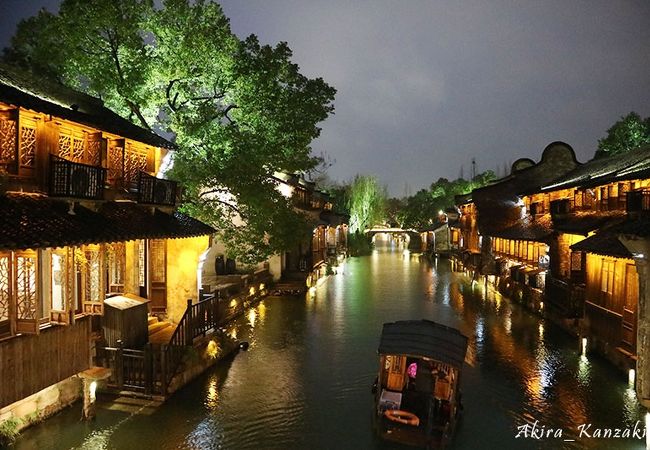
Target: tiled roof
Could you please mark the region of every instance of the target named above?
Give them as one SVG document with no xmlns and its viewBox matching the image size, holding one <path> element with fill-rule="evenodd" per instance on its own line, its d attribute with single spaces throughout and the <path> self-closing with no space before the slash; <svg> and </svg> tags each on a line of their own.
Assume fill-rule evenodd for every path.
<svg viewBox="0 0 650 450">
<path fill-rule="evenodd" d="M 638 218 L 630 218 L 624 222 L 619 225 L 612 227 L 611 231 L 618 234 L 623 235 L 629 235 L 646 238 L 650 236 L 650 217 L 645 215 Z"/>
<path fill-rule="evenodd" d="M 34 194 L 10 193 L 0 196 L 0 249 L 9 250 L 32 249 L 48 247 L 58 247 L 96 243 L 104 243 L 149 238 L 180 238 L 211 234 L 216 230 L 199 221 L 178 212 L 171 214 L 145 207 L 129 202 L 107 202 L 96 212 L 76 204 L 73 210 L 74 214 L 70 214 L 69 203 Z"/>
<path fill-rule="evenodd" d="M 326 222 L 330 226 L 336 226 L 346 224 L 349 220 L 349 216 L 342 214 L 340 214 L 330 210 L 325 210 L 320 212 L 319 217 L 322 221 Z"/>
<path fill-rule="evenodd" d="M 573 250 L 584 251 L 601 255 L 625 258 L 632 258 L 631 254 L 614 233 L 607 231 L 602 231 L 569 247 Z"/>
<path fill-rule="evenodd" d="M 44 80 L 0 64 L 0 101 L 16 106 L 51 115 L 82 124 L 153 146 L 173 149 L 176 145 L 152 132 L 134 124 L 104 106 L 101 100 L 52 82 Z"/>
<path fill-rule="evenodd" d="M 567 144 L 562 142 L 553 142 L 544 149 L 540 162 L 535 163 L 531 160 L 523 159 L 518 161 L 527 161 L 519 171 L 513 167 L 512 173 L 484 187 L 476 189 L 472 192 L 473 200 L 478 203 L 481 199 L 490 198 L 496 202 L 508 203 L 510 201 L 517 201 L 517 196 L 539 192 L 541 187 L 551 182 L 560 174 L 569 172 L 579 165 L 575 158 L 574 150 Z"/>
<path fill-rule="evenodd" d="M 527 218 L 507 228 L 490 232 L 489 235 L 493 237 L 497 237 L 506 239 L 531 241 L 540 242 L 546 242 L 553 232 L 553 231 L 548 220 L 539 220 L 533 221 Z"/>
<path fill-rule="evenodd" d="M 625 213 L 621 211 L 620 212 L 598 213 L 579 212 L 568 216 L 560 220 L 554 221 L 553 228 L 558 231 L 573 234 L 581 234 L 585 235 L 591 231 L 615 225 L 625 219 Z"/>
<path fill-rule="evenodd" d="M 542 190 L 549 191 L 573 187 L 591 187 L 616 181 L 633 179 L 646 177 L 650 172 L 650 146 L 646 146 L 620 154 L 604 158 L 595 159 L 583 164 L 565 175 L 554 180 L 550 183 L 544 186 Z"/>
</svg>

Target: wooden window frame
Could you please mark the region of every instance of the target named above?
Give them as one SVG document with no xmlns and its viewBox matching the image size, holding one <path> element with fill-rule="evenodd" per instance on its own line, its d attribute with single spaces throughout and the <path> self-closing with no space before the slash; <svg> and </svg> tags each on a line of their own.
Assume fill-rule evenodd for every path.
<svg viewBox="0 0 650 450">
<path fill-rule="evenodd" d="M 40 257 L 39 252 L 31 250 L 23 250 L 19 251 L 4 251 L 0 253 L 3 258 L 7 258 L 6 276 L 8 292 L 8 319 L 2 321 L 2 336 L 12 336 L 18 334 L 39 334 L 41 322 L 39 311 L 42 299 L 40 281 Z M 19 296 L 26 286 L 30 289 L 28 291 L 31 302 L 21 304 Z M 26 260 L 33 260 L 31 267 Z M 19 272 L 28 268 L 28 272 Z"/>
</svg>

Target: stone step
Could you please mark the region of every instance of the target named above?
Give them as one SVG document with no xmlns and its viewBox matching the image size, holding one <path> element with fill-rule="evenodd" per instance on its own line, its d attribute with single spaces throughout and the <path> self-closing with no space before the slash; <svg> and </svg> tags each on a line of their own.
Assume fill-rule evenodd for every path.
<svg viewBox="0 0 650 450">
<path fill-rule="evenodd" d="M 149 342 L 152 344 L 168 344 L 170 341 L 173 334 L 177 327 L 172 324 L 167 322 L 168 326 L 153 334 L 149 334 Z"/>
<path fill-rule="evenodd" d="M 155 323 L 148 326 L 148 332 L 149 336 L 150 336 L 159 332 L 171 326 L 171 323 L 166 321 L 160 321 Z"/>
<path fill-rule="evenodd" d="M 154 413 L 158 407 L 162 404 L 162 400 L 130 397 L 124 396 L 119 396 L 113 400 L 99 403 L 98 407 L 102 409 L 125 412 L 129 414 L 146 415 L 150 415 Z"/>
<path fill-rule="evenodd" d="M 148 324 L 149 326 L 154 324 L 160 321 L 159 320 L 156 316 L 148 316 Z"/>
</svg>

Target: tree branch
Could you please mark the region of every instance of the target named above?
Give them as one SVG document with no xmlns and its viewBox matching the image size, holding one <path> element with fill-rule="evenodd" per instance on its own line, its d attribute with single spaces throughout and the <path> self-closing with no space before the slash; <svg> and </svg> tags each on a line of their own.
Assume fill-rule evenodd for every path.
<svg viewBox="0 0 650 450">
<path fill-rule="evenodd" d="M 211 202 L 215 202 L 223 205 L 227 207 L 238 214 L 242 219 L 245 219 L 245 217 L 242 213 L 237 206 L 229 202 L 216 198 L 213 198 L 205 200 L 207 203 Z"/>
<path fill-rule="evenodd" d="M 204 191 L 199 194 L 199 198 L 201 198 L 205 196 L 210 194 L 223 192 L 224 193 L 228 193 L 229 191 L 228 189 L 224 188 L 216 188 L 206 191 Z"/>
<path fill-rule="evenodd" d="M 117 36 L 112 33 L 110 29 L 104 31 L 106 31 L 110 49 L 111 56 L 115 64 L 115 67 L 120 81 L 123 85 L 126 83 L 124 73 L 119 60 Z M 136 115 L 144 128 L 151 131 L 151 128 L 144 117 L 140 109 L 139 105 L 124 96 L 123 95 L 124 100 L 132 113 Z"/>
</svg>

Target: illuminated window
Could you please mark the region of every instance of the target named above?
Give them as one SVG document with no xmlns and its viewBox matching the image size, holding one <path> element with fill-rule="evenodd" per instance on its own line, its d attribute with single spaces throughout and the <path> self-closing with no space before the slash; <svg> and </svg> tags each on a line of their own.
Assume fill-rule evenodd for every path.
<svg viewBox="0 0 650 450">
<path fill-rule="evenodd" d="M 53 252 L 51 256 L 51 291 L 52 295 L 51 300 L 51 309 L 62 311 L 66 309 L 66 258 L 64 252 Z"/>
<path fill-rule="evenodd" d="M 138 284 L 140 288 L 146 288 L 146 241 L 144 240 L 137 241 L 138 253 Z"/>
<path fill-rule="evenodd" d="M 124 280 L 126 268 L 126 248 L 125 243 L 115 243 L 107 246 L 108 260 L 108 281 L 107 292 L 124 292 Z"/>
<path fill-rule="evenodd" d="M 104 290 L 102 286 L 102 257 L 100 245 L 89 245 L 76 249 L 75 253 L 76 279 L 76 295 L 75 314 L 87 313 L 90 314 L 101 312 L 94 309 L 94 305 L 102 306 L 104 295 Z"/>
<path fill-rule="evenodd" d="M 36 333 L 39 325 L 40 313 L 42 309 L 39 303 L 39 295 L 37 287 L 38 261 L 37 253 L 33 251 L 22 251 L 18 252 L 0 252 L 0 335 L 7 335 L 15 331 L 19 333 Z M 16 329 L 12 330 L 11 322 L 15 324 Z"/>
</svg>

